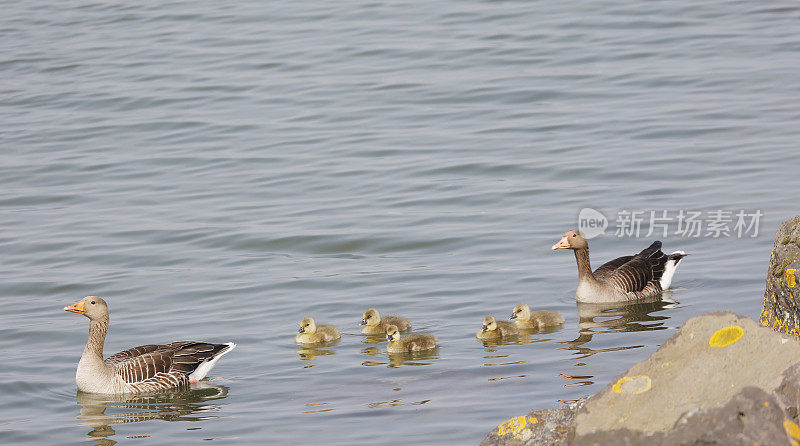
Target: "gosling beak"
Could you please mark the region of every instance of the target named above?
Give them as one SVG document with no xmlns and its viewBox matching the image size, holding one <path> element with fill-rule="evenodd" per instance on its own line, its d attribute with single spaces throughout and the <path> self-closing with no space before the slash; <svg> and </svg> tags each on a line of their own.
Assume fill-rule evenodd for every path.
<svg viewBox="0 0 800 446">
<path fill-rule="evenodd" d="M 360 323 L 360 325 L 366 325 L 367 323 L 365 319 L 362 319 Z"/>
<path fill-rule="evenodd" d="M 488 329 L 487 325 L 482 325 L 482 331 L 484 331 L 484 332 L 488 330 Z"/>
<path fill-rule="evenodd" d="M 510 319 L 515 319 L 517 318 L 517 314 L 516 313 L 512 313 L 510 317 Z"/>
<path fill-rule="evenodd" d="M 298 331 L 300 333 L 304 333 L 305 331 L 304 327 L 300 327 Z"/>
<path fill-rule="evenodd" d="M 83 299 L 71 305 L 63 307 L 65 311 L 71 312 L 79 314 L 85 314 L 84 303 Z"/>
<path fill-rule="evenodd" d="M 553 250 L 562 249 L 566 249 L 570 248 L 567 237 L 565 234 L 558 243 L 554 244 L 551 249 Z"/>
<path fill-rule="evenodd" d="M 393 335 L 387 335 L 387 340 L 389 341 L 393 341 L 394 339 Z"/>
</svg>

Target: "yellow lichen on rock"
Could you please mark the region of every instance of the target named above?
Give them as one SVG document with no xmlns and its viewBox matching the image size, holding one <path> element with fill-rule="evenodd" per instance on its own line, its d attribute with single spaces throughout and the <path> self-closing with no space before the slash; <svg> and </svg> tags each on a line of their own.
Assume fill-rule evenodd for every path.
<svg viewBox="0 0 800 446">
<path fill-rule="evenodd" d="M 790 288 L 794 288 L 796 285 L 796 279 L 795 275 L 796 269 L 786 269 L 786 278 L 787 286 Z"/>
<path fill-rule="evenodd" d="M 519 437 L 521 433 L 527 424 L 527 418 L 524 416 L 519 416 L 510 419 L 505 422 L 498 425 L 498 436 L 504 436 L 510 434 L 514 435 L 515 437 Z"/>
<path fill-rule="evenodd" d="M 725 347 L 734 343 L 740 339 L 744 333 L 744 331 L 741 327 L 733 325 L 735 326 L 729 326 L 716 331 L 709 339 L 709 345 L 713 347 Z"/>
<path fill-rule="evenodd" d="M 790 420 L 785 420 L 783 424 L 784 429 L 789 436 L 795 439 L 800 439 L 800 428 L 797 424 Z"/>
<path fill-rule="evenodd" d="M 639 394 L 649 391 L 652 385 L 651 379 L 645 375 L 640 375 L 638 376 L 630 376 L 619 379 L 612 387 L 612 391 L 621 394 L 623 393 L 628 394 Z"/>
</svg>

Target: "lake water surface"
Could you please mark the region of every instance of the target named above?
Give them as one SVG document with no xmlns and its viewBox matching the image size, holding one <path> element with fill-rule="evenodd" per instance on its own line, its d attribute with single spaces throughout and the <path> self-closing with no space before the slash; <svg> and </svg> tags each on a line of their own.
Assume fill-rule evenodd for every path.
<svg viewBox="0 0 800 446">
<path fill-rule="evenodd" d="M 125 2 L 7 2 L 0 17 L 0 186 L 0 402 L 0 444 L 190 444 L 209 439 L 224 444 L 476 444 L 497 424 L 532 409 L 554 407 L 594 392 L 657 349 L 687 318 L 720 308 L 758 317 L 773 234 L 780 222 L 798 213 L 800 115 L 800 10 L 795 2 L 698 2 L 340 1 L 333 2 L 163 1 L 146 6 Z M 195 339 L 239 344 L 196 389 L 126 399 L 77 394 L 73 375 L 86 339 L 87 320 L 61 310 L 86 294 L 105 296 L 113 313 L 107 355 L 138 344 Z M 666 251 L 689 251 L 664 302 L 622 306 L 575 305 L 576 265 L 571 253 L 549 249 L 588 206 L 611 220 L 606 235 L 590 240 L 593 264 L 637 252 L 659 237 Z M 663 211 L 674 217 L 680 210 L 763 212 L 757 236 L 697 236 L 650 234 L 646 218 L 639 237 L 615 237 L 614 226 L 623 211 Z M 411 358 L 387 356 L 384 342 L 360 336 L 358 322 L 368 306 L 410 318 L 416 330 L 434 333 L 442 344 L 434 354 Z M 486 314 L 506 319 L 519 301 L 565 314 L 565 326 L 504 345 L 482 344 L 474 336 Z M 337 345 L 319 349 L 299 349 L 293 338 L 304 315 L 339 326 L 344 335 Z"/>
</svg>

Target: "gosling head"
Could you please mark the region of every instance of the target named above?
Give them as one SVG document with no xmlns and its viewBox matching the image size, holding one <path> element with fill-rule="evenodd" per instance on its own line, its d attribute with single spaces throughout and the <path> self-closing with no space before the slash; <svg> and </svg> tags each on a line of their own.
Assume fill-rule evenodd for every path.
<svg viewBox="0 0 800 446">
<path fill-rule="evenodd" d="M 588 243 L 581 232 L 577 230 L 570 230 L 564 234 L 559 242 L 552 246 L 552 250 L 563 249 L 571 249 L 575 250 L 580 249 L 588 249 Z"/>
<path fill-rule="evenodd" d="M 387 340 L 390 342 L 398 340 L 400 337 L 398 328 L 394 325 L 390 325 L 386 327 L 386 332 Z"/>
<path fill-rule="evenodd" d="M 310 317 L 305 317 L 300 323 L 300 327 L 298 331 L 299 333 L 303 333 L 312 334 L 316 332 L 316 325 L 314 319 Z"/>
<path fill-rule="evenodd" d="M 108 320 L 109 316 L 108 308 L 106 303 L 102 298 L 95 296 L 87 296 L 71 305 L 64 307 L 64 310 L 75 313 L 84 315 L 92 321 L 97 321 Z"/>
<path fill-rule="evenodd" d="M 483 332 L 492 331 L 496 329 L 497 327 L 496 321 L 494 317 L 490 316 L 486 316 L 483 320 L 482 325 L 482 330 Z"/>
<path fill-rule="evenodd" d="M 509 319 L 517 319 L 525 321 L 530 319 L 531 314 L 530 313 L 530 307 L 526 304 L 522 303 L 515 306 Z"/>
<path fill-rule="evenodd" d="M 380 316 L 377 310 L 373 308 L 369 308 L 363 315 L 362 318 L 361 325 L 374 326 L 378 325 L 380 322 Z"/>
</svg>

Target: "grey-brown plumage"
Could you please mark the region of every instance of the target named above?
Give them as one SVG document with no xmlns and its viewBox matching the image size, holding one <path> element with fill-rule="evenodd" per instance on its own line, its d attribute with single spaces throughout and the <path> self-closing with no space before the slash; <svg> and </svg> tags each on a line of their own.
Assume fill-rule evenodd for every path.
<svg viewBox="0 0 800 446">
<path fill-rule="evenodd" d="M 388 342 L 387 349 L 388 353 L 405 353 L 429 350 L 439 347 L 437 338 L 429 334 L 423 333 L 413 333 L 406 336 L 400 337 L 399 331 L 397 327 L 393 325 L 388 325 L 386 333 Z"/>
<path fill-rule="evenodd" d="M 184 386 L 204 378 L 220 357 L 235 347 L 233 343 L 220 344 L 192 341 L 180 341 L 162 345 L 154 344 L 139 346 L 117 353 L 103 360 L 103 347 L 109 324 L 109 315 L 106 302 L 97 296 L 89 296 L 64 309 L 68 311 L 86 315 L 90 320 L 89 338 L 76 372 L 76 382 L 79 390 L 94 393 L 118 394 L 146 392 Z"/>
<path fill-rule="evenodd" d="M 671 283 L 671 275 L 680 260 L 685 254 L 679 251 L 680 257 L 673 260 L 661 251 L 661 241 L 656 241 L 636 255 L 619 257 L 604 264 L 592 272 L 589 259 L 588 242 L 578 230 L 572 230 L 567 232 L 552 249 L 572 249 L 575 254 L 579 275 L 579 280 L 576 297 L 579 302 L 611 302 L 626 301 L 654 297 L 661 293 Z M 662 282 L 661 279 L 667 266 L 672 267 L 669 280 Z"/>
<path fill-rule="evenodd" d="M 361 325 L 365 326 L 361 329 L 362 334 L 386 334 L 386 328 L 390 325 L 395 325 L 400 332 L 405 332 L 410 330 L 412 324 L 405 318 L 394 315 L 381 316 L 377 309 L 371 308 L 363 313 Z"/>
<path fill-rule="evenodd" d="M 519 330 L 516 324 L 512 322 L 502 321 L 497 321 L 493 316 L 486 316 L 483 320 L 481 329 L 476 333 L 476 337 L 480 339 L 493 339 L 514 337 L 519 335 Z"/>
<path fill-rule="evenodd" d="M 559 312 L 543 310 L 532 311 L 527 304 L 522 303 L 515 306 L 510 317 L 519 329 L 539 329 L 547 327 L 560 325 L 564 323 L 564 317 Z"/>
</svg>

